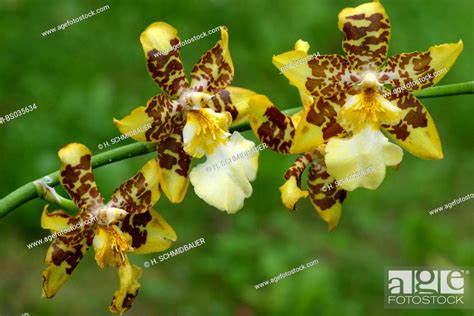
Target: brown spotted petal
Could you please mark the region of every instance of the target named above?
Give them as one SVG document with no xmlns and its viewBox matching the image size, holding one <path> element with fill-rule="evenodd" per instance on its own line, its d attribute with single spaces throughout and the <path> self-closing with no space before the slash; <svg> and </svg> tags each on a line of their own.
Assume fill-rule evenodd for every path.
<svg viewBox="0 0 474 316">
<path fill-rule="evenodd" d="M 346 93 L 340 93 L 329 98 L 315 97 L 312 105 L 306 108 L 303 113 L 302 118 L 297 127 L 291 152 L 296 153 L 302 153 L 315 150 L 315 148 L 324 142 L 326 142 L 332 137 L 344 136 L 347 132 L 341 127 L 337 121 L 337 116 L 340 110 L 346 101 L 347 97 Z"/>
<path fill-rule="evenodd" d="M 322 159 L 320 159 L 313 162 L 310 168 L 308 176 L 308 187 L 310 199 L 318 214 L 328 225 L 329 232 L 335 229 L 339 222 L 341 216 L 342 204 L 347 195 L 346 191 L 336 186 L 336 182 L 334 178 L 330 176 Z"/>
<path fill-rule="evenodd" d="M 132 242 L 133 253 L 144 254 L 163 251 L 169 248 L 177 239 L 175 231 L 159 213 L 152 209 L 144 213 L 138 214 L 130 214 L 121 222 L 120 227 L 123 233 L 130 235 Z"/>
<path fill-rule="evenodd" d="M 182 62 L 180 56 L 180 45 L 181 43 L 175 28 L 164 22 L 155 22 L 147 27 L 140 37 L 140 39 L 146 58 L 148 71 L 155 82 L 162 88 L 164 92 L 173 97 L 177 97 L 183 89 L 187 89 L 189 85 L 186 78 Z"/>
<path fill-rule="evenodd" d="M 399 107 L 402 111 L 402 119 L 398 124 L 389 126 L 385 125 L 383 126 L 386 132 L 402 147 L 412 154 L 424 159 L 442 159 L 443 156 L 440 139 L 434 122 L 426 108 L 421 103 L 418 99 L 410 94 L 405 94 L 391 101 Z"/>
<path fill-rule="evenodd" d="M 346 8 L 339 13 L 338 20 L 339 18 L 338 26 L 340 30 L 344 32 L 343 48 L 346 54 L 347 58 L 353 69 L 358 70 L 369 69 L 374 71 L 378 70 L 385 60 L 387 56 L 390 37 L 390 24 L 388 16 L 384 8 L 380 2 L 369 2 L 361 5 L 355 8 Z"/>
<path fill-rule="evenodd" d="M 94 233 L 92 229 L 91 225 L 80 225 L 80 217 L 85 214 L 83 211 L 79 217 L 67 217 L 65 212 L 59 211 L 48 213 L 46 206 L 42 216 L 42 227 L 56 232 L 56 237 L 48 249 L 44 262 L 47 266 L 43 272 L 43 285 L 42 296 L 48 298 L 53 297 L 67 280 L 91 245 Z"/>
<path fill-rule="evenodd" d="M 60 174 L 59 178 L 62 185 L 80 209 L 85 208 L 89 211 L 98 207 L 103 206 L 103 199 L 97 188 L 91 166 L 91 151 L 84 145 L 77 143 L 72 143 L 65 146 L 59 150 L 58 155 L 61 161 Z"/>
<path fill-rule="evenodd" d="M 282 153 L 290 153 L 290 149 L 292 145 L 295 132 L 295 128 L 290 117 L 281 112 L 265 95 L 257 95 L 252 97 L 251 97 L 249 102 L 250 110 L 249 119 L 252 130 L 262 143 L 264 143 L 273 150 Z"/>
<path fill-rule="evenodd" d="M 156 159 L 154 159 L 147 162 L 137 174 L 128 180 L 115 190 L 111 198 L 110 206 L 122 209 L 130 213 L 142 213 L 148 211 L 158 200 L 160 196 L 158 174 L 158 163 Z"/>
<path fill-rule="evenodd" d="M 302 156 L 297 158 L 293 164 L 287 171 L 284 176 L 286 180 L 285 184 L 280 187 L 281 197 L 283 203 L 287 209 L 292 210 L 296 210 L 296 204 L 299 199 L 308 197 L 308 192 L 301 190 L 301 178 L 304 171 L 308 165 L 312 162 L 313 158 L 312 153 L 307 153 Z"/>
<path fill-rule="evenodd" d="M 232 116 L 232 124 L 238 124 L 242 122 L 248 118 L 249 110 L 249 101 L 252 96 L 257 94 L 253 91 L 242 88 L 230 86 L 220 91 L 214 95 L 212 97 L 209 101 L 206 106 L 212 109 L 216 112 L 220 112 L 225 111 L 229 112 Z"/>
<path fill-rule="evenodd" d="M 295 85 L 304 95 L 310 95 L 318 97 L 330 97 L 341 92 L 349 89 L 360 80 L 352 71 L 348 62 L 344 57 L 337 55 L 313 55 L 310 59 L 305 51 L 293 50 L 273 57 L 272 61 L 275 66 L 280 69 L 286 67 L 283 73 L 289 80 L 291 84 Z"/>
<path fill-rule="evenodd" d="M 169 99 L 168 95 L 164 94 L 159 95 L 155 96 L 148 101 L 147 106 L 145 112 L 149 117 L 154 118 L 150 129 L 146 131 L 145 136 L 148 141 L 153 141 L 158 142 L 162 141 L 168 137 L 175 127 L 176 123 L 182 115 L 179 111 L 181 110 L 179 105 L 175 106 Z"/>
<path fill-rule="evenodd" d="M 394 87 L 393 92 L 404 91 L 416 91 L 437 84 L 447 73 L 456 60 L 463 48 L 463 41 L 457 43 L 445 44 L 433 46 L 427 51 L 423 52 L 403 53 L 395 55 L 389 58 L 385 68 L 384 73 L 388 80 Z"/>
<path fill-rule="evenodd" d="M 214 94 L 227 87 L 232 81 L 234 73 L 234 69 L 228 45 L 228 32 L 226 27 L 221 26 L 221 40 L 218 41 L 214 47 L 210 49 L 204 54 L 193 68 L 191 75 L 191 88 L 196 91 Z"/>
<path fill-rule="evenodd" d="M 182 124 L 177 126 L 174 132 L 165 140 L 157 144 L 158 164 L 159 162 L 158 170 L 159 182 L 162 189 L 165 194 L 172 203 L 179 203 L 184 199 L 189 183 L 189 174 L 191 167 L 191 157 L 184 150 L 182 131 L 185 124 Z"/>
</svg>

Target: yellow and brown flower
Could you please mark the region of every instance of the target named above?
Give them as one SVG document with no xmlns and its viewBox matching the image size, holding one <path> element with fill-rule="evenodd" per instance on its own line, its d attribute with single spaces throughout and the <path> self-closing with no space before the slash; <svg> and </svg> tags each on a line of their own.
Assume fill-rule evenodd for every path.
<svg viewBox="0 0 474 316">
<path fill-rule="evenodd" d="M 186 77 L 180 55 L 181 42 L 175 28 L 164 22 L 157 22 L 152 24 L 142 33 L 140 38 L 146 58 L 148 71 L 155 82 L 162 88 L 163 92 L 151 98 L 145 106 L 138 107 L 122 120 L 113 120 L 121 133 L 126 133 L 151 123 L 151 128 L 132 137 L 138 141 L 156 143 L 159 163 L 158 174 L 163 191 L 172 203 L 179 203 L 184 199 L 190 180 L 198 196 L 218 209 L 233 213 L 240 209 L 244 199 L 251 195 L 251 190 L 231 201 L 227 197 L 236 197 L 225 184 L 230 178 L 247 187 L 255 178 L 259 159 L 252 159 L 249 171 L 243 172 L 234 168 L 226 168 L 227 173 L 194 172 L 191 168 L 191 157 L 201 158 L 206 155 L 207 161 L 199 166 L 208 167 L 213 156 L 247 148 L 250 142 L 239 136 L 239 132 L 229 133 L 230 125 L 242 122 L 248 115 L 248 100 L 255 92 L 246 89 L 229 86 L 234 76 L 234 69 L 228 45 L 228 33 L 226 27 L 221 27 L 221 39 L 201 57 L 191 72 L 191 82 Z M 211 183 L 222 184 L 214 186 L 214 191 L 209 193 L 207 186 Z M 220 197 L 219 199 L 211 198 L 211 195 Z"/>
<path fill-rule="evenodd" d="M 60 150 L 58 155 L 62 163 L 60 170 L 60 182 L 80 210 L 76 216 L 72 216 L 61 210 L 48 212 L 48 205 L 45 206 L 41 220 L 42 227 L 58 235 L 47 251 L 45 262 L 47 266 L 43 272 L 43 296 L 51 299 L 68 279 L 88 249 L 93 246 L 97 263 L 102 268 L 109 266 L 117 266 L 120 282 L 120 286 L 109 307 L 110 311 L 122 314 L 130 308 L 138 293 L 140 286 L 138 281 L 142 269 L 129 263 L 127 252 L 142 254 L 167 250 L 176 239 L 175 231 L 152 207 L 160 197 L 156 160 L 149 160 L 142 169 L 113 192 L 111 200 L 106 204 L 96 185 L 92 171 L 90 150 L 82 144 L 74 143 L 67 145 Z"/>
<path fill-rule="evenodd" d="M 287 182 L 281 189 L 285 205 L 291 209 L 299 198 L 307 195 L 302 191 L 298 180 L 305 167 L 311 164 L 309 194 L 318 212 L 332 228 L 339 221 L 341 204 L 346 194 L 346 190 L 350 191 L 360 187 L 376 189 L 384 179 L 386 166 L 396 166 L 401 162 L 403 154 L 402 147 L 412 154 L 424 159 L 442 159 L 443 155 L 437 130 L 429 113 L 417 98 L 410 93 L 437 84 L 454 63 L 463 48 L 462 42 L 433 46 L 424 52 L 402 53 L 386 59 L 391 30 L 388 15 L 379 1 L 366 3 L 355 8 L 346 8 L 339 13 L 338 27 L 344 33 L 343 48 L 346 56 L 328 55 L 308 56 L 309 45 L 300 39 L 293 50 L 273 57 L 273 63 L 279 68 L 291 64 L 284 72 L 290 83 L 298 88 L 304 106 L 302 111 L 290 117 L 281 112 L 264 96 L 253 96 L 250 101 L 250 121 L 254 133 L 273 150 L 286 154 L 303 153 L 301 160 L 297 160 L 293 173 L 287 173 Z M 334 185 L 332 190 L 322 191 L 323 186 L 316 184 L 316 178 L 327 181 L 340 181 L 340 185 Z M 366 168 L 373 168 L 374 172 L 361 177 L 350 176 Z M 388 134 L 398 145 L 390 143 L 382 132 Z M 311 158 L 318 155 L 316 170 Z M 321 198 L 319 202 L 315 203 L 315 195 Z M 307 62 L 297 63 L 304 58 Z"/>
</svg>

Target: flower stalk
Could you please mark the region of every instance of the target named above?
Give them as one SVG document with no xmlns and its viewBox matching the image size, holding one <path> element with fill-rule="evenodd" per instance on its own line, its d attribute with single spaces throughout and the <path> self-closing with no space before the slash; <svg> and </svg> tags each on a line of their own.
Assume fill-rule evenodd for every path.
<svg viewBox="0 0 474 316">
<path fill-rule="evenodd" d="M 26 183 L 0 200 L 0 218 L 2 218 L 20 206 L 33 199 L 40 198 L 50 203 L 54 203 L 65 210 L 76 211 L 77 209 L 72 201 L 64 198 L 46 189 L 44 185 L 45 184 L 52 188 L 59 184 L 59 172 L 55 171 L 39 179 Z M 136 142 L 92 156 L 92 167 L 96 168 L 123 160 L 147 154 L 156 150 L 155 145 Z M 470 94 L 474 94 L 474 81 L 432 87 L 413 93 L 417 98 L 429 98 Z M 250 130 L 250 126 L 247 120 L 230 128 L 230 131 L 237 131 L 241 132 Z M 297 107 L 282 111 L 286 114 L 290 115 L 299 111 L 302 107 Z"/>
</svg>

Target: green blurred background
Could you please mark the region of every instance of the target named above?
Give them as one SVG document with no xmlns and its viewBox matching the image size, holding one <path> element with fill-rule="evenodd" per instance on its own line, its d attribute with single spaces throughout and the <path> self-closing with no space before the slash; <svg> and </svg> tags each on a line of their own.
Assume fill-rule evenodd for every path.
<svg viewBox="0 0 474 316">
<path fill-rule="evenodd" d="M 200 247 L 143 270 L 140 294 L 127 315 L 472 315 L 472 310 L 385 310 L 383 306 L 384 266 L 474 266 L 473 235 L 474 199 L 431 217 L 429 211 L 474 191 L 473 96 L 456 96 L 423 100 L 438 126 L 445 157 L 443 161 L 424 161 L 406 153 L 400 170 L 390 170 L 378 191 L 358 190 L 348 195 L 339 227 L 330 234 L 308 200 L 300 201 L 298 212 L 289 212 L 281 205 L 278 187 L 284 182 L 282 176 L 296 156 L 282 156 L 269 150 L 262 151 L 257 179 L 253 184 L 254 193 L 239 213 L 231 216 L 212 208 L 196 197 L 191 186 L 184 203 L 172 206 L 163 195 L 156 207 L 178 232 L 177 247 L 199 238 L 205 238 L 206 243 Z M 227 25 L 230 33 L 230 47 L 236 71 L 233 85 L 249 88 L 268 96 L 282 109 L 300 105 L 298 93 L 271 63 L 272 55 L 289 50 L 300 37 L 310 42 L 312 52 L 341 53 L 342 34 L 337 28 L 337 13 L 346 6 L 356 6 L 364 2 L 359 0 L 240 1 L 220 0 L 196 1 L 38 1 L 0 0 L 0 116 L 35 102 L 39 109 L 0 126 L 0 196 L 4 196 L 21 185 L 58 169 L 57 149 L 69 142 L 82 142 L 95 153 L 102 152 L 96 146 L 120 134 L 112 124 L 112 117 L 121 118 L 160 90 L 147 73 L 139 35 L 151 23 L 162 20 L 175 26 L 183 40 L 220 25 Z M 45 244 L 29 250 L 25 245 L 50 234 L 40 227 L 40 215 L 44 202 L 35 199 L 18 209 L 0 221 L 0 315 L 108 315 L 107 307 L 118 285 L 115 269 L 99 270 L 90 251 L 60 292 L 51 300 L 41 299 L 43 259 L 47 249 Z M 473 80 L 473 0 L 388 0 L 383 2 L 391 19 L 392 31 L 390 54 L 428 49 L 432 45 L 464 40 L 464 50 L 441 85 Z M 135 173 L 154 153 L 96 169 L 96 180 L 104 196 L 109 196 L 116 186 Z M 217 33 L 184 47 L 181 53 L 188 72 L 202 53 L 220 39 Z M 254 285 L 317 258 L 320 264 L 256 291 Z M 40 33 L 99 7 L 110 5 L 109 10 L 45 37 Z M 131 261 L 142 267 L 144 262 L 158 256 L 131 256 Z M 249 131 L 245 137 L 255 139 Z"/>
</svg>

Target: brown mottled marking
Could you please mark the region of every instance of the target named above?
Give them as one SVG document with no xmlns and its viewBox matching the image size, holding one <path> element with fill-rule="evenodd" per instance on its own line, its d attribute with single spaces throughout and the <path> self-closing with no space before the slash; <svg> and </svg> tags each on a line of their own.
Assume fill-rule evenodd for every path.
<svg viewBox="0 0 474 316">
<path fill-rule="evenodd" d="M 319 55 L 311 59 L 306 63 L 311 70 L 311 76 L 306 78 L 305 87 L 311 95 L 319 97 L 331 97 L 335 94 L 343 90 L 349 89 L 354 83 L 351 78 L 349 67 L 349 64 L 344 57 L 337 55 Z M 346 74 L 349 76 L 347 79 L 342 76 Z"/>
<path fill-rule="evenodd" d="M 295 177 L 297 184 L 297 185 L 301 190 L 301 179 L 302 175 L 308 164 L 312 162 L 313 158 L 312 154 L 310 153 L 305 153 L 304 155 L 297 158 L 293 164 L 287 171 L 283 177 L 287 180 L 291 178 L 291 177 Z"/>
<path fill-rule="evenodd" d="M 85 226 L 85 228 L 80 228 L 67 233 L 56 238 L 51 245 L 48 254 L 45 260 L 46 263 L 50 262 L 59 267 L 64 260 L 68 265 L 65 272 L 70 275 L 76 267 L 84 255 L 87 250 L 92 244 L 94 232 L 91 226 Z M 74 224 L 79 223 L 78 219 Z M 47 257 L 50 253 L 50 258 Z"/>
<path fill-rule="evenodd" d="M 216 93 L 227 87 L 231 82 L 233 78 L 233 69 L 224 56 L 225 53 L 219 41 L 215 46 L 207 51 L 194 66 L 191 73 L 192 82 L 191 84 L 193 91 L 206 92 L 212 94 Z"/>
<path fill-rule="evenodd" d="M 153 97 L 147 102 L 147 106 L 145 111 L 147 115 L 153 119 L 153 121 L 150 128 L 145 132 L 145 136 L 148 141 L 160 142 L 167 138 L 172 131 L 174 127 L 174 122 L 173 118 L 176 114 L 173 109 L 173 105 L 171 103 L 168 95 L 164 93 L 163 94 L 157 95 Z"/>
<path fill-rule="evenodd" d="M 91 168 L 91 155 L 85 155 L 80 158 L 80 163 L 74 166 L 72 165 L 66 165 L 61 167 L 60 175 L 63 186 L 79 208 L 87 207 L 89 209 L 94 208 L 103 204 L 103 199 L 96 186 L 95 180 Z"/>
<path fill-rule="evenodd" d="M 156 48 L 147 52 L 147 67 L 151 76 L 166 93 L 172 96 L 177 96 L 178 92 L 189 87 L 180 57 L 180 48 L 178 47 L 177 49 L 169 51 L 166 55 L 162 55 Z M 170 39 L 170 45 L 173 46 L 179 44 L 180 42 L 178 38 Z"/>
<path fill-rule="evenodd" d="M 273 150 L 283 153 L 288 153 L 292 144 L 295 131 L 293 124 L 290 119 L 281 112 L 274 106 L 270 106 L 265 110 L 264 116 L 267 120 L 259 126 L 257 133 L 261 142 L 266 144 Z"/>
<path fill-rule="evenodd" d="M 402 140 L 406 140 L 410 134 L 412 129 L 419 128 L 423 128 L 428 126 L 428 121 L 426 109 L 423 106 L 415 97 L 410 94 L 404 94 L 395 100 L 399 108 L 403 110 L 404 115 L 401 121 L 395 125 L 389 126 L 385 125 L 383 126 L 386 130 L 392 134 L 398 139 Z"/>
<path fill-rule="evenodd" d="M 388 45 L 390 34 L 390 23 L 388 18 L 381 13 L 377 12 L 367 16 L 364 12 L 350 16 L 345 16 L 342 30 L 345 35 L 343 43 L 343 48 L 350 63 L 353 69 L 359 70 L 367 68 L 378 69 L 383 63 L 386 57 L 388 50 Z"/>
<path fill-rule="evenodd" d="M 311 124 L 322 127 L 324 141 L 332 137 L 344 135 L 346 133 L 342 127 L 337 123 L 337 115 L 341 107 L 345 102 L 346 98 L 345 94 L 334 95 L 334 96 L 330 98 L 315 98 L 314 102 L 310 108 L 306 116 L 306 121 Z"/>
<path fill-rule="evenodd" d="M 400 87 L 409 92 L 415 91 L 429 87 L 434 84 L 435 77 L 433 76 L 435 69 L 431 67 L 432 58 L 429 52 L 414 52 L 410 53 L 403 53 L 392 56 L 388 59 L 387 64 L 384 71 L 391 75 L 389 82 L 396 88 Z"/>
<path fill-rule="evenodd" d="M 115 190 L 112 196 L 112 205 L 119 208 L 123 209 L 130 213 L 142 213 L 147 211 L 152 207 L 151 202 L 152 194 L 150 190 L 146 188 L 151 185 L 147 183 L 145 177 L 142 172 L 138 172 L 137 174 L 128 180 Z"/>
<path fill-rule="evenodd" d="M 335 184 L 335 179 L 329 175 L 323 160 L 314 161 L 310 168 L 308 176 L 308 187 L 309 195 L 313 203 L 319 208 L 324 211 L 330 208 L 338 202 L 342 204 L 347 195 L 347 191 L 338 188 Z M 321 198 L 315 197 L 319 194 L 323 194 L 325 196 Z M 322 190 L 325 185 L 329 189 Z"/>
<path fill-rule="evenodd" d="M 177 174 L 187 178 L 190 169 L 191 157 L 185 152 L 183 147 L 182 130 L 184 128 L 184 124 L 179 124 L 176 128 L 174 133 L 169 136 L 166 140 L 162 142 L 157 144 L 157 150 L 160 167 L 164 169 L 174 170 Z"/>
<path fill-rule="evenodd" d="M 145 212 L 140 214 L 128 214 L 122 222 L 120 227 L 123 232 L 129 234 L 132 238 L 132 247 L 136 249 L 147 242 L 147 234 L 146 225 L 152 220 L 152 216 L 149 211 Z"/>
<path fill-rule="evenodd" d="M 223 111 L 226 111 L 230 113 L 233 121 L 236 119 L 239 114 L 239 113 L 236 107 L 232 104 L 232 100 L 230 94 L 230 92 L 224 89 L 212 96 L 211 100 L 208 103 L 206 107 L 208 107 L 219 113 Z"/>
</svg>

